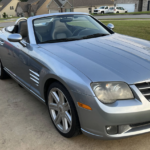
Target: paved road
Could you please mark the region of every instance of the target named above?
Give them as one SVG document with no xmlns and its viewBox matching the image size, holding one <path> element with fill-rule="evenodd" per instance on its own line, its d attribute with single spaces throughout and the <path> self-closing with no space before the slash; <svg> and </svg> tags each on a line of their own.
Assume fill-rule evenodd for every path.
<svg viewBox="0 0 150 150">
<path fill-rule="evenodd" d="M 111 18 L 109 19 L 123 18 L 131 18 L 138 19 L 138 18 L 142 19 L 140 18 L 145 19 L 149 18 L 150 20 L 150 14 L 148 15 L 117 15 L 103 16 L 95 16 L 95 18 L 100 19 L 107 19 Z"/>
<path fill-rule="evenodd" d="M 0 23 L 0 27 L 5 27 L 14 25 L 15 22 L 2 22 L 4 23 Z"/>
<path fill-rule="evenodd" d="M 12 79 L 7 79 L 9 80 L 0 81 L 0 150 L 59 150 L 150 150 L 150 133 L 134 137 L 124 139 L 109 141 L 98 140 L 89 138 L 83 135 L 78 136 L 71 139 L 67 139 L 58 134 L 51 122 L 48 114 L 47 107 L 40 102 L 24 89 L 19 87 Z"/>
</svg>

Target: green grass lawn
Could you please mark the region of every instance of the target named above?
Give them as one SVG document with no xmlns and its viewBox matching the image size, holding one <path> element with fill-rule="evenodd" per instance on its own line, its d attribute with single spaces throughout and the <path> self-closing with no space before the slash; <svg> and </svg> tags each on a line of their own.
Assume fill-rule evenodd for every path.
<svg viewBox="0 0 150 150">
<path fill-rule="evenodd" d="M 114 33 L 115 32 L 117 32 L 118 33 L 127 35 L 139 38 L 145 39 L 150 41 L 150 20 L 136 20 L 138 21 L 134 20 L 134 21 L 129 20 L 125 20 L 117 21 L 119 20 L 115 21 L 117 20 L 109 21 L 104 20 L 100 22 L 104 23 L 106 25 L 109 23 L 111 23 L 115 25 Z"/>
<path fill-rule="evenodd" d="M 115 25 L 115 27 L 114 32 L 122 34 L 131 36 L 139 38 L 149 40 L 150 42 L 150 20 L 101 20 L 102 23 L 106 25 L 109 23 L 111 23 Z M 72 22 L 69 22 L 68 24 L 77 26 L 81 26 L 89 28 L 95 28 L 95 26 L 91 25 L 93 24 L 86 21 L 85 21 L 84 25 L 83 22 L 78 21 L 76 21 Z"/>
</svg>

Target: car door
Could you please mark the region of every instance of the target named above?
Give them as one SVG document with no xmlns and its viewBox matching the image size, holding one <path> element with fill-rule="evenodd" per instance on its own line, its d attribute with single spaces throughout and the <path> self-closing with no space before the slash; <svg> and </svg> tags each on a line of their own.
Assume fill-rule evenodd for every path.
<svg viewBox="0 0 150 150">
<path fill-rule="evenodd" d="M 108 13 L 109 8 L 107 7 L 105 7 L 105 11 L 104 9 L 105 13 Z"/>
<path fill-rule="evenodd" d="M 30 88 L 29 72 L 29 47 L 30 47 L 29 43 L 26 43 L 26 47 L 24 46 L 20 43 L 11 42 L 12 45 L 14 45 L 14 49 L 13 54 L 14 54 L 13 59 L 12 57 L 14 67 L 11 68 L 11 70 L 16 76 L 19 80 L 19 81 L 25 85 L 29 88 Z M 21 42 L 25 42 L 23 39 Z"/>
<path fill-rule="evenodd" d="M 115 12 L 114 11 L 114 7 L 110 7 L 108 12 L 111 13 Z"/>
<path fill-rule="evenodd" d="M 9 64 L 6 65 L 7 68 L 10 73 L 22 83 L 28 87 L 28 88 L 30 87 L 29 72 L 29 58 L 28 54 L 29 50 L 28 51 L 28 46 L 26 47 L 24 47 L 21 43 L 17 42 L 11 42 L 7 41 L 7 50 L 6 54 L 7 53 L 6 57 L 5 57 Z"/>
<path fill-rule="evenodd" d="M 124 9 L 125 8 L 121 7 L 121 13 L 125 13 Z"/>
<path fill-rule="evenodd" d="M 2 62 L 7 71 L 14 77 L 22 83 L 28 87 L 30 87 L 29 72 L 29 58 L 28 54 L 29 50 L 28 51 L 29 45 L 30 44 L 26 44 L 26 46 L 23 44 L 21 44 L 25 41 L 23 40 L 19 42 L 10 42 L 8 39 L 8 37 L 12 34 L 16 34 L 14 33 L 10 33 L 6 31 L 5 32 L 3 38 L 4 39 L 0 39 L 1 40 L 3 40 L 3 45 L 1 49 L 1 54 L 0 54 L 2 58 Z"/>
<path fill-rule="evenodd" d="M 117 7 L 117 13 L 120 13 L 120 7 Z"/>
</svg>

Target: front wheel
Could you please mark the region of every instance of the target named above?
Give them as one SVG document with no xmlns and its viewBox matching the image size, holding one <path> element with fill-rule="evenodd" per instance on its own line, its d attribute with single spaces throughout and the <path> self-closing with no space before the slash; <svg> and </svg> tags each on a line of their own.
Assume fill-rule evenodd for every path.
<svg viewBox="0 0 150 150">
<path fill-rule="evenodd" d="M 53 82 L 49 88 L 47 97 L 48 101 L 48 108 L 51 119 L 55 127 L 61 135 L 67 138 L 70 138 L 79 134 L 80 133 L 80 127 L 78 118 L 75 106 L 72 99 L 70 95 L 64 86 L 58 82 Z"/>
<path fill-rule="evenodd" d="M 102 11 L 101 14 L 104 14 L 104 11 Z"/>
</svg>

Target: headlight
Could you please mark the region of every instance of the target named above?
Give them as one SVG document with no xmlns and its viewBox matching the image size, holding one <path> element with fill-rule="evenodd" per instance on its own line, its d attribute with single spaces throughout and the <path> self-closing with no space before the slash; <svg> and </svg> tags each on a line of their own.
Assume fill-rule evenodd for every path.
<svg viewBox="0 0 150 150">
<path fill-rule="evenodd" d="M 133 99 L 134 98 L 133 94 L 131 90 L 127 84 L 123 82 L 103 82 L 99 83 L 92 83 L 91 86 L 95 94 L 100 101 L 104 103 L 112 103 L 116 101 L 117 100 L 129 99 Z"/>
</svg>

